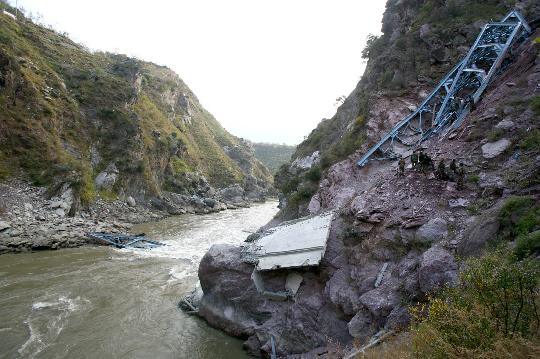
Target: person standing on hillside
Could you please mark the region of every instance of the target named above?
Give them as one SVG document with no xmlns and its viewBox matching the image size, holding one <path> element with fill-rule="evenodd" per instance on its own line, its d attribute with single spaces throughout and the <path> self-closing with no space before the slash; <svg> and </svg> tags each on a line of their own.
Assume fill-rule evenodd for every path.
<svg viewBox="0 0 540 359">
<path fill-rule="evenodd" d="M 452 159 L 451 163 L 450 164 L 450 169 L 453 173 L 457 173 L 457 168 L 455 159 Z"/>
<path fill-rule="evenodd" d="M 418 154 L 418 165 L 421 171 L 424 171 L 425 164 L 426 160 L 425 155 L 421 149 Z"/>
<path fill-rule="evenodd" d="M 415 169 L 416 169 L 418 162 L 418 154 L 416 150 L 414 150 L 411 156 L 411 160 L 412 168 Z"/>
<path fill-rule="evenodd" d="M 447 175 L 445 166 L 444 161 L 442 158 L 439 163 L 436 172 L 435 170 L 435 175 L 437 179 L 441 180 L 445 180 L 447 179 Z"/>
<path fill-rule="evenodd" d="M 457 188 L 458 190 L 462 190 L 464 187 L 464 174 L 465 176 L 464 170 L 463 163 L 460 163 L 457 172 Z"/>
<path fill-rule="evenodd" d="M 405 165 L 405 161 L 403 157 L 400 157 L 399 163 L 399 176 L 404 176 Z"/>
</svg>

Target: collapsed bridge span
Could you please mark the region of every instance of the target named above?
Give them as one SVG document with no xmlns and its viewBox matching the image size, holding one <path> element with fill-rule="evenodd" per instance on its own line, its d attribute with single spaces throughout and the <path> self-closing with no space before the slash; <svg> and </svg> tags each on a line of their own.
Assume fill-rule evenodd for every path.
<svg viewBox="0 0 540 359">
<path fill-rule="evenodd" d="M 427 139 L 435 135 L 444 136 L 453 130 L 459 127 L 474 105 L 478 102 L 486 88 L 500 72 L 502 72 L 513 56 L 516 45 L 521 42 L 531 33 L 531 29 L 521 14 L 517 11 L 512 11 L 499 22 L 492 22 L 485 25 L 464 59 L 453 67 L 415 111 L 400 121 L 376 144 L 365 153 L 357 163 L 362 167 L 372 160 L 396 159 L 403 153 L 414 148 Z"/>
</svg>

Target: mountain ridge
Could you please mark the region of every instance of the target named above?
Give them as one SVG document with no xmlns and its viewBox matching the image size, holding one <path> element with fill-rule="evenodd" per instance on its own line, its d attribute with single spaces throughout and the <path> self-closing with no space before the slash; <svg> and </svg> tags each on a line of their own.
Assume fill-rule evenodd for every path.
<svg viewBox="0 0 540 359">
<path fill-rule="evenodd" d="M 136 197 L 141 200 L 146 197 L 159 196 L 164 191 L 193 195 L 200 190 L 199 182 L 218 188 L 239 184 L 245 188 L 266 193 L 271 189 L 271 173 L 254 157 L 248 144 L 241 139 L 228 133 L 200 104 L 196 96 L 174 72 L 166 67 L 116 54 L 89 51 L 65 36 L 35 24 L 20 14 L 17 20 L 0 13 L 0 103 L 5 109 L 0 115 L 0 148 L 1 176 L 25 174 L 37 185 L 46 185 L 54 191 L 68 181 L 83 204 L 91 203 L 101 191 Z M 114 184 L 104 187 L 96 181 L 97 175 L 114 171 Z M 0 9 L 14 10 L 6 2 L 0 2 Z"/>
</svg>

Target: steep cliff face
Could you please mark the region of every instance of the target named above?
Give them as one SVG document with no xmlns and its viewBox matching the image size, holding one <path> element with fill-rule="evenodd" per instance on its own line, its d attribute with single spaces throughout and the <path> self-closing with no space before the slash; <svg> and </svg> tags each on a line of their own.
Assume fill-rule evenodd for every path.
<svg viewBox="0 0 540 359">
<path fill-rule="evenodd" d="M 396 123 L 415 108 L 434 87 L 445 73 L 465 55 L 481 28 L 488 20 L 501 18 L 512 8 L 518 8 L 529 19 L 534 20 L 540 16 L 540 7 L 536 1 L 501 1 L 493 0 L 473 1 L 460 0 L 448 1 L 388 0 L 382 23 L 382 36 L 370 38 L 363 52 L 367 65 L 363 77 L 332 118 L 323 120 L 298 147 L 292 158 L 292 165 L 282 166 L 275 177 L 275 183 L 284 195 L 288 204 L 281 214 L 286 218 L 307 214 L 307 205 L 318 187 L 319 181 L 330 166 L 350 156 L 357 158 L 376 142 Z M 313 155 L 317 151 L 319 160 L 307 168 L 297 168 L 294 161 Z"/>
<path fill-rule="evenodd" d="M 207 191 L 212 187 L 221 188 L 237 184 L 264 192 L 271 187 L 271 173 L 255 158 L 249 145 L 229 133 L 202 107 L 197 98 L 181 79 L 168 68 L 120 55 L 91 52 L 60 34 L 35 24 L 21 16 L 16 20 L 1 13 L 0 18 L 0 162 L 0 176 L 28 175 L 35 183 L 48 185 L 53 191 L 67 183 L 74 188 L 83 203 L 91 203 L 97 193 L 131 195 L 139 199 L 160 195 L 165 190 L 189 195 Z M 0 10 L 10 7 L 0 2 Z"/>
</svg>

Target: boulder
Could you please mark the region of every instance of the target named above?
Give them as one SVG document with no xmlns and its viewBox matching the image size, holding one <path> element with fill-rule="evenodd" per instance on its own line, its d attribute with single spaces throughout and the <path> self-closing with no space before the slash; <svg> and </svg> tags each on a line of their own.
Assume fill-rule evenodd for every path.
<svg viewBox="0 0 540 359">
<path fill-rule="evenodd" d="M 326 282 L 325 291 L 330 300 L 335 306 L 348 315 L 353 315 L 361 306 L 359 302 L 359 294 L 355 289 L 351 282 L 350 265 L 336 270 L 332 277 Z"/>
<path fill-rule="evenodd" d="M 416 233 L 415 239 L 422 242 L 427 243 L 437 242 L 443 240 L 448 236 L 448 224 L 444 219 L 440 218 L 435 218 L 420 226 Z"/>
<path fill-rule="evenodd" d="M 369 310 L 369 311 L 375 318 L 379 318 L 388 316 L 395 306 L 399 304 L 400 298 L 397 292 L 393 290 L 391 285 L 386 285 L 369 291 L 360 296 L 360 301 L 365 308 Z"/>
<path fill-rule="evenodd" d="M 430 24 L 426 23 L 420 27 L 420 32 L 419 34 L 421 39 L 425 41 L 427 41 L 427 37 L 432 33 L 432 29 Z"/>
<path fill-rule="evenodd" d="M 467 207 L 470 203 L 470 201 L 466 199 L 462 198 L 458 198 L 456 199 L 452 199 L 448 201 L 449 206 L 450 208 L 463 207 Z"/>
<path fill-rule="evenodd" d="M 257 324 L 249 314 L 251 304 L 255 304 L 259 296 L 251 278 L 254 267 L 242 262 L 240 248 L 230 245 L 218 244 L 211 247 L 200 262 L 198 273 L 203 294 L 198 314 L 208 321 L 211 325 L 221 329 L 232 335 L 239 336 L 252 335 Z"/>
<path fill-rule="evenodd" d="M 498 123 L 495 127 L 498 129 L 506 130 L 510 130 L 516 127 L 515 123 L 513 121 L 506 119 L 504 119 Z"/>
<path fill-rule="evenodd" d="M 408 328 L 411 320 L 411 316 L 407 306 L 396 306 L 389 315 L 385 325 L 385 329 L 390 330 L 394 330 L 399 331 L 404 330 Z"/>
<path fill-rule="evenodd" d="M 8 229 L 12 227 L 11 226 L 10 223 L 9 223 L 5 221 L 0 221 L 0 232 Z"/>
<path fill-rule="evenodd" d="M 218 191 L 217 196 L 222 202 L 233 203 L 238 203 L 243 201 L 244 194 L 244 190 L 240 185 L 236 184 L 225 188 Z"/>
<path fill-rule="evenodd" d="M 214 208 L 218 203 L 218 201 L 212 198 L 204 198 L 203 201 L 204 204 L 209 207 Z"/>
<path fill-rule="evenodd" d="M 506 149 L 510 147 L 511 143 L 508 139 L 504 138 L 494 142 L 489 142 L 485 144 L 481 147 L 483 157 L 487 159 L 491 159 L 496 157 L 503 153 Z"/>
<path fill-rule="evenodd" d="M 131 207 L 132 207 L 136 206 L 136 202 L 134 198 L 131 196 L 130 196 L 126 199 L 126 203 Z"/>
<path fill-rule="evenodd" d="M 479 179 L 478 184 L 480 188 L 496 190 L 501 190 L 505 188 L 505 184 L 502 178 L 496 175 L 488 174 L 483 172 L 479 174 Z"/>
<path fill-rule="evenodd" d="M 457 249 L 459 255 L 466 256 L 475 255 L 479 255 L 486 246 L 490 243 L 495 243 L 497 240 L 497 236 L 500 226 L 499 213 L 504 202 L 501 202 L 489 209 L 480 216 L 471 218 L 468 223 L 464 232 L 463 239 L 460 243 Z"/>
<path fill-rule="evenodd" d="M 362 310 L 357 312 L 353 318 L 348 322 L 347 326 L 349 333 L 352 337 L 357 338 L 363 340 L 368 338 L 376 332 L 372 325 L 373 320 L 372 320 L 371 316 L 367 310 Z"/>
<path fill-rule="evenodd" d="M 111 163 L 106 169 L 98 174 L 95 179 L 95 184 L 97 189 L 101 189 L 110 190 L 112 189 L 118 177 L 119 171 L 114 163 Z"/>
<path fill-rule="evenodd" d="M 366 206 L 366 200 L 363 195 L 358 195 L 360 196 L 356 196 L 351 202 L 350 207 L 352 213 L 355 214 L 359 212 L 363 212 Z"/>
<path fill-rule="evenodd" d="M 317 192 L 311 199 L 308 205 L 308 210 L 310 214 L 315 214 L 319 212 L 321 208 L 321 201 L 320 196 Z"/>
<path fill-rule="evenodd" d="M 418 276 L 419 286 L 422 293 L 427 294 L 431 293 L 441 288 L 447 284 L 452 284 L 456 282 L 457 278 L 457 270 L 458 268 L 453 255 L 446 250 L 438 246 L 434 246 L 425 252 L 422 257 L 418 271 Z"/>
</svg>

